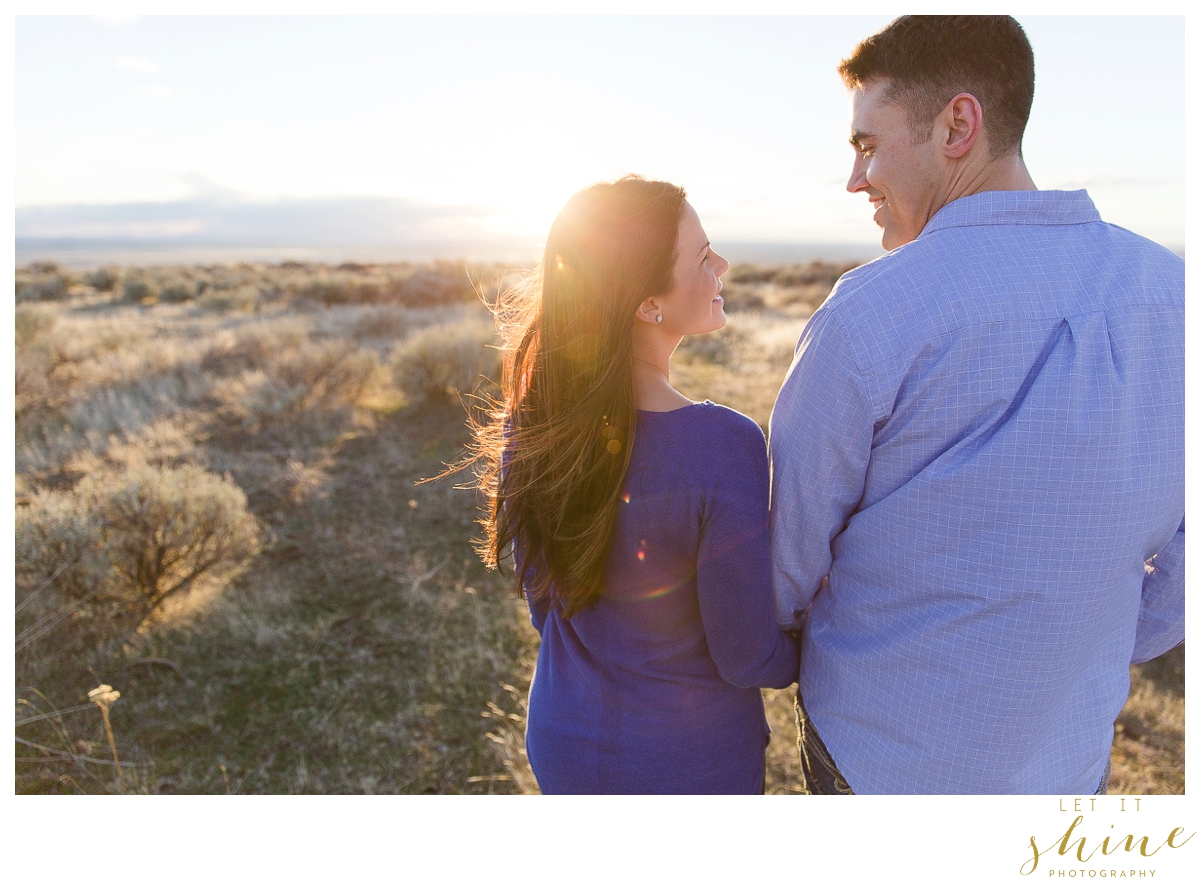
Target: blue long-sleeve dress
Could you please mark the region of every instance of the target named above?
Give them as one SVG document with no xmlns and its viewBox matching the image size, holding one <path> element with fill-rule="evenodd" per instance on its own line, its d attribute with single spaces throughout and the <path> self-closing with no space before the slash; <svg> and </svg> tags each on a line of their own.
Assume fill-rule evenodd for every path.
<svg viewBox="0 0 1200 880">
<path fill-rule="evenodd" d="M 668 412 L 640 411 L 630 465 L 626 476 L 599 603 L 565 621 L 555 608 L 530 607 L 533 623 L 543 638 L 530 694 L 526 740 L 528 755 L 542 793 L 759 793 L 763 786 L 765 749 L 769 734 L 759 687 L 782 688 L 797 680 L 798 656 L 794 643 L 777 628 L 771 584 L 768 539 L 769 482 L 765 440 L 759 426 L 738 412 L 706 401 Z"/>
</svg>

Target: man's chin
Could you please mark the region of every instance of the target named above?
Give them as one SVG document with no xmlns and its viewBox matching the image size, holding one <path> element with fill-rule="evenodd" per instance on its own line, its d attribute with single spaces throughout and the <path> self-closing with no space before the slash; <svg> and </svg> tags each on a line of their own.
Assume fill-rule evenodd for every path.
<svg viewBox="0 0 1200 880">
<path fill-rule="evenodd" d="M 907 236 L 894 232 L 890 232 L 884 227 L 881 244 L 885 250 L 890 251 L 895 249 L 914 240 L 914 236 Z"/>
</svg>

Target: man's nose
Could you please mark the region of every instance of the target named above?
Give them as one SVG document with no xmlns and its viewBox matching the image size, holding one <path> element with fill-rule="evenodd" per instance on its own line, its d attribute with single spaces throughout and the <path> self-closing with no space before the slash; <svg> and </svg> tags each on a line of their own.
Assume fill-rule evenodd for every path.
<svg viewBox="0 0 1200 880">
<path fill-rule="evenodd" d="M 860 191 L 866 188 L 867 184 L 865 173 L 866 164 L 864 158 L 860 154 L 856 153 L 851 174 L 846 186 L 847 192 L 854 193 Z"/>
</svg>

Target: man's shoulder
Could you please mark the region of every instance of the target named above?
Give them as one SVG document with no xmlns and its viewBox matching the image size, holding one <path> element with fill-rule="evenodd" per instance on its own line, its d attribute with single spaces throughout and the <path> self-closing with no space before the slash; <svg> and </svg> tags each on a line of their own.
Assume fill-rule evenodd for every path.
<svg viewBox="0 0 1200 880">
<path fill-rule="evenodd" d="M 957 300 L 967 292 L 991 285 L 1003 288 L 1078 276 L 1080 272 L 1095 275 L 1094 284 L 1106 277 L 1127 276 L 1127 291 L 1147 284 L 1182 289 L 1184 258 L 1161 245 L 1126 229 L 1097 219 L 1093 222 L 1062 226 L 996 225 L 950 227 L 920 237 L 842 275 L 825 304 L 851 327 L 868 317 L 873 323 L 884 317 L 902 317 L 920 300 Z"/>
<path fill-rule="evenodd" d="M 848 271 L 840 277 L 822 306 L 825 320 L 835 318 L 851 326 L 857 325 L 864 311 L 875 317 L 893 305 L 899 309 L 914 289 L 926 289 L 937 278 L 933 268 L 934 255 L 925 253 L 918 240 L 902 246 Z"/>
<path fill-rule="evenodd" d="M 1115 224 L 1104 223 L 1113 244 L 1129 257 L 1138 259 L 1148 267 L 1170 275 L 1178 275 L 1182 281 L 1185 262 L 1183 256 L 1154 241 Z"/>
</svg>

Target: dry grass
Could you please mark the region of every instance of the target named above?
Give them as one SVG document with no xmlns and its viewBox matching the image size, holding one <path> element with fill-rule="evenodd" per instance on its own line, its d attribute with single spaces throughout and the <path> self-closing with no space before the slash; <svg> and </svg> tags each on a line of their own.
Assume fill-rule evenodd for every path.
<svg viewBox="0 0 1200 880">
<path fill-rule="evenodd" d="M 69 296 L 21 305 L 17 326 L 18 357 L 30 365 L 17 421 L 18 504 L 39 505 L 45 491 L 66 499 L 80 480 L 112 479 L 143 466 L 192 466 L 231 475 L 264 527 L 264 552 L 242 574 L 162 603 L 141 623 L 77 613 L 65 585 L 95 588 L 101 577 L 81 568 L 28 586 L 55 617 L 48 637 L 29 640 L 17 655 L 17 789 L 26 792 L 501 792 L 529 788 L 505 750 L 516 742 L 511 679 L 527 687 L 532 631 L 504 578 L 486 572 L 468 548 L 475 500 L 447 484 L 416 486 L 416 480 L 437 473 L 466 438 L 458 402 L 410 403 L 380 361 L 399 344 L 433 326 L 478 325 L 484 307 L 447 278 L 468 272 L 443 265 L 394 272 L 241 266 L 112 273 L 107 291 L 76 288 Z M 415 303 L 315 304 L 301 290 L 339 299 L 333 285 L 356 271 L 358 291 L 374 277 L 390 277 Z M 103 682 L 122 692 L 109 714 L 123 774 L 115 778 L 106 730 L 88 709 L 87 694 Z M 215 308 L 211 297 L 237 294 L 247 307 Z M 112 279 L 145 281 L 144 291 Z M 70 509 L 60 534 L 79 518 Z"/>
<path fill-rule="evenodd" d="M 1185 750 L 1184 676 L 1185 649 L 1182 645 L 1148 663 L 1132 667 L 1130 695 L 1117 721 L 1113 755 L 1113 771 L 1109 792 L 1116 794 L 1185 794 L 1184 754 Z"/>
<path fill-rule="evenodd" d="M 101 269 L 76 276 L 49 265 L 18 271 L 16 467 L 18 506 L 52 492 L 65 499 L 84 477 L 110 479 L 145 468 L 194 468 L 232 479 L 260 527 L 262 552 L 243 569 L 172 597 L 137 625 L 71 608 L 67 586 L 87 576 L 86 571 L 47 584 L 36 600 L 60 615 L 54 631 L 17 652 L 17 792 L 266 793 L 532 793 L 538 790 L 523 752 L 525 700 L 536 652 L 536 636 L 507 576 L 487 572 L 470 550 L 476 499 L 446 482 L 418 484 L 456 456 L 466 436 L 459 392 L 496 368 L 479 323 L 507 268 L 454 265 L 292 264 Z M 673 378 L 684 393 L 739 408 L 764 426 L 803 321 L 826 295 L 839 266 L 742 267 L 730 273 L 730 325 L 716 335 L 685 342 L 675 359 Z M 1182 650 L 1135 671 L 1115 751 L 1114 792 L 1183 791 Z M 767 709 L 775 733 L 768 754 L 768 792 L 796 791 L 795 726 L 789 691 L 767 691 Z M 113 740 L 87 695 L 104 683 L 122 694 L 107 712 Z"/>
<path fill-rule="evenodd" d="M 744 311 L 730 313 L 726 328 L 704 337 L 688 337 L 681 346 L 672 361 L 672 381 L 681 392 L 694 399 L 708 399 L 735 408 L 751 417 L 766 431 L 773 403 L 793 355 L 795 344 L 806 319 L 789 312 Z"/>
</svg>

